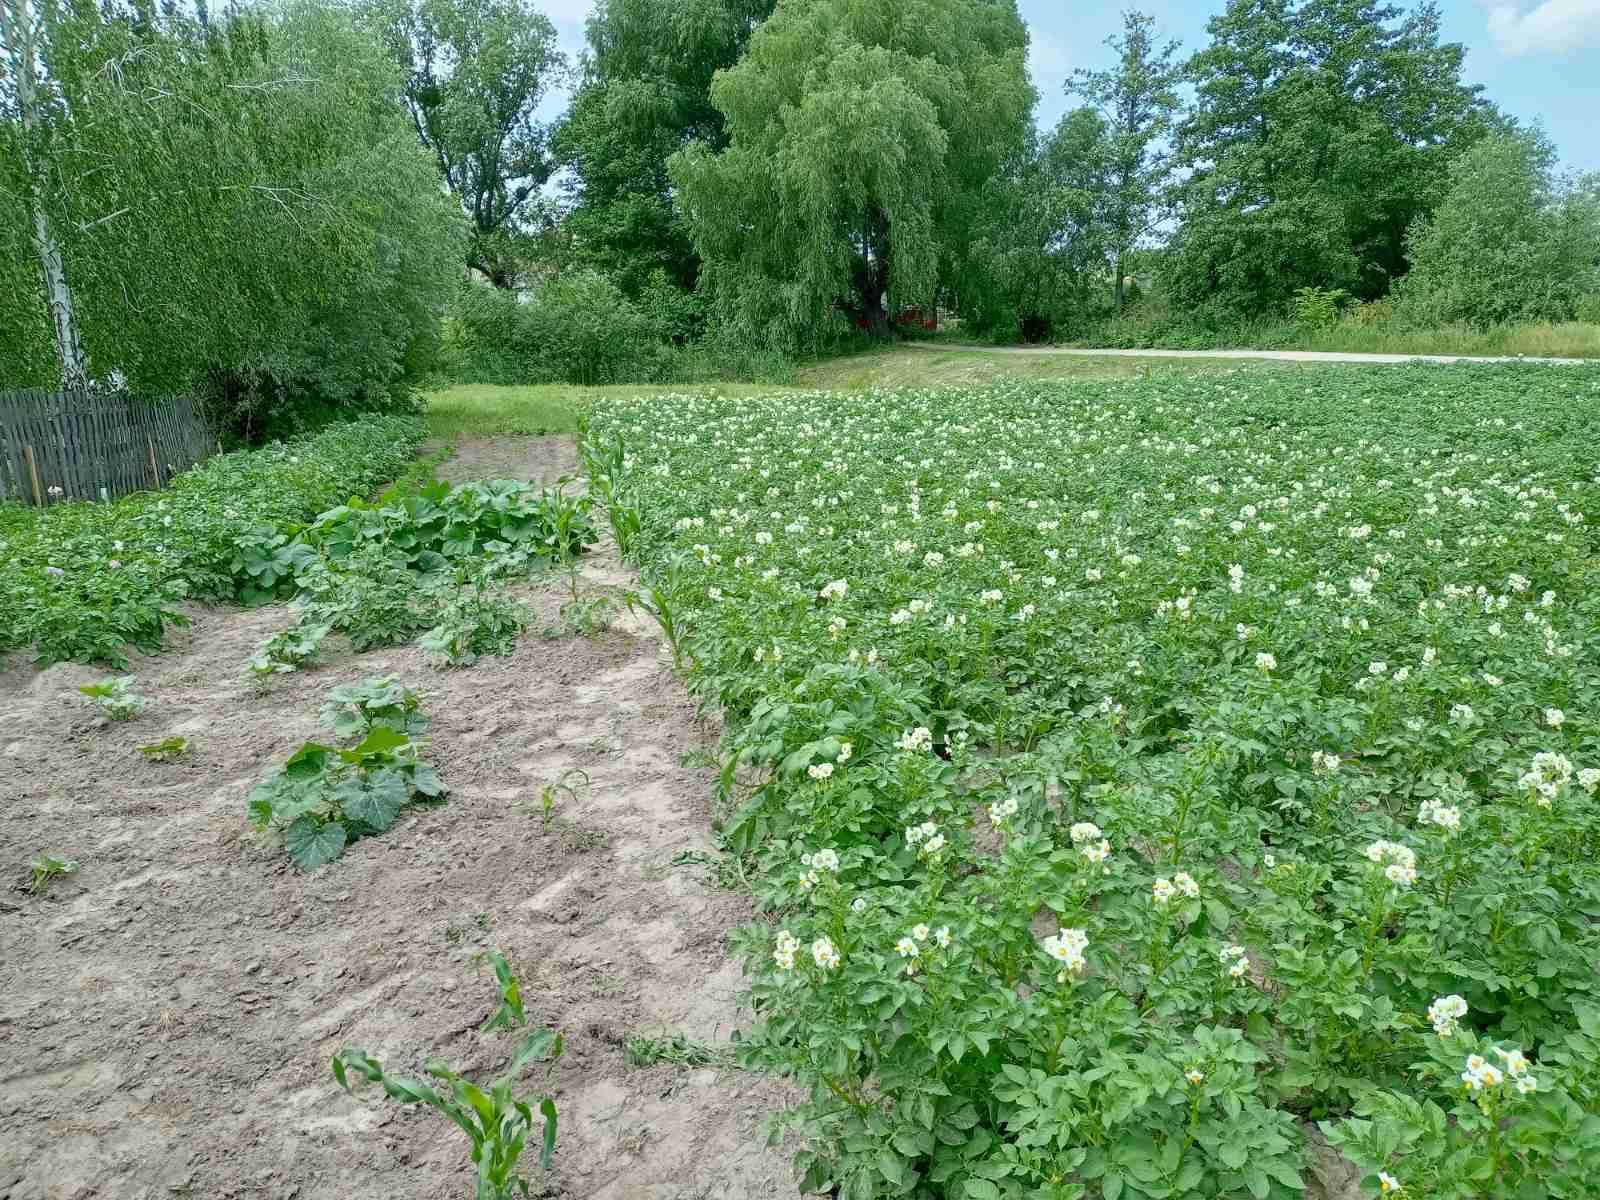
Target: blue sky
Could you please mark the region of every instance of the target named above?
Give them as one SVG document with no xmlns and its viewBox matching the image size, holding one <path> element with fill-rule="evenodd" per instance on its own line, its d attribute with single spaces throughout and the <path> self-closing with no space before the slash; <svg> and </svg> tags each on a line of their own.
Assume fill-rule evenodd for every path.
<svg viewBox="0 0 1600 1200">
<path fill-rule="evenodd" d="M 1584 171 L 1600 171 L 1600 0 L 1441 0 L 1445 36 L 1469 47 L 1465 70 L 1469 82 L 1483 84 L 1490 99 L 1528 124 L 1538 120 L 1555 142 L 1567 166 Z M 1123 4 L 1086 3 L 1081 0 L 1018 0 L 1031 34 L 1030 70 L 1041 97 L 1036 117 L 1042 126 L 1052 126 L 1069 105 L 1061 86 L 1074 68 L 1107 66 L 1112 57 L 1103 40 L 1120 28 Z M 1165 35 L 1180 38 L 1188 51 L 1204 44 L 1206 20 L 1224 7 L 1224 0 L 1132 0 L 1132 5 L 1155 15 Z M 564 47 L 575 60 L 584 43 L 584 25 L 592 0 L 533 0 L 555 22 Z M 550 97 L 541 114 L 553 118 L 565 105 L 565 95 Z"/>
</svg>

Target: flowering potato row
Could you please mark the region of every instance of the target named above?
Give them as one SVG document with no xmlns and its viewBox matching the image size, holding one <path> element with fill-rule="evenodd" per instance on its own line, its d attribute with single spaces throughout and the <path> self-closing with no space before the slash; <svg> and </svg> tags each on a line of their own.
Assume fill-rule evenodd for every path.
<svg viewBox="0 0 1600 1200">
<path fill-rule="evenodd" d="M 1590 915 L 1600 900 L 1600 723 L 1597 718 L 1600 374 L 1510 368 L 1237 373 L 1107 383 L 722 399 L 674 395 L 605 405 L 589 421 L 588 445 L 612 447 L 605 489 L 694 688 L 727 712 L 724 842 L 761 865 L 759 893 L 778 923 L 745 932 L 759 1023 L 743 1043 L 747 1063 L 795 1075 L 811 1101 L 781 1118 L 808 1135 L 797 1163 L 808 1187 L 848 1196 L 1299 1196 L 1308 1182 L 1311 1137 L 1327 1138 L 1367 1169 L 1373 1192 L 1460 1197 L 1600 1193 L 1600 940 Z"/>
</svg>

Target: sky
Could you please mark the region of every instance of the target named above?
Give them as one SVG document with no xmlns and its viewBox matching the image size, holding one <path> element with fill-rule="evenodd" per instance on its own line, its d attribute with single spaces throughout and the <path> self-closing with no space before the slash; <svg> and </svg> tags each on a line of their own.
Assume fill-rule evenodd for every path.
<svg viewBox="0 0 1600 1200">
<path fill-rule="evenodd" d="M 1600 171 L 1600 0 L 1441 0 L 1444 35 L 1467 46 L 1465 72 L 1468 82 L 1483 84 L 1490 99 L 1525 123 L 1540 123 L 1555 143 L 1566 166 L 1581 171 Z M 1029 69 L 1040 97 L 1036 120 L 1048 129 L 1071 104 L 1061 87 L 1074 68 L 1108 66 L 1114 57 L 1103 41 L 1120 28 L 1123 3 L 1089 3 L 1084 0 L 1019 0 L 1019 8 L 1030 30 Z M 1164 35 L 1177 38 L 1191 51 L 1204 44 L 1206 21 L 1224 7 L 1224 0 L 1131 0 L 1133 6 L 1154 15 Z M 555 24 L 563 47 L 575 62 L 584 45 L 584 25 L 593 0 L 533 0 Z M 540 115 L 551 120 L 565 108 L 565 92 L 547 98 Z"/>
</svg>

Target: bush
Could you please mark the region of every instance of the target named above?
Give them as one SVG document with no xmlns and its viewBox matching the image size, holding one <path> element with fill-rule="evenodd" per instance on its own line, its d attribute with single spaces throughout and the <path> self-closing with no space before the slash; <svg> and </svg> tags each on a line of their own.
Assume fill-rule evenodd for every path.
<svg viewBox="0 0 1600 1200">
<path fill-rule="evenodd" d="M 674 317 L 644 312 L 605 277 L 590 270 L 552 277 L 527 297 L 477 284 L 467 284 L 459 294 L 453 316 L 451 358 L 455 375 L 464 382 L 523 384 L 562 382 L 596 384 L 644 381 L 661 377 L 663 364 L 671 360 Z"/>
<path fill-rule="evenodd" d="M 1575 318 L 1580 298 L 1600 285 L 1600 265 L 1594 247 L 1600 239 L 1600 211 L 1589 188 L 1563 186 L 1553 175 L 1553 150 L 1537 136 L 1517 133 L 1488 137 L 1463 156 L 1454 169 L 1451 189 L 1431 218 L 1417 222 L 1407 240 L 1413 267 L 1398 288 L 1403 314 L 1416 323 L 1439 324 L 1466 322 L 1478 325 L 1530 320 L 1564 321 Z"/>
</svg>

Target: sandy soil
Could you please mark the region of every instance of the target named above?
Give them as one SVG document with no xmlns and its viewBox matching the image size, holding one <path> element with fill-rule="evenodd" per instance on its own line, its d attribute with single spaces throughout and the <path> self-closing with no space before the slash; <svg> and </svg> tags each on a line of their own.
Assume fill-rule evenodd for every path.
<svg viewBox="0 0 1600 1200">
<path fill-rule="evenodd" d="M 680 765 L 681 755 L 712 740 L 648 629 L 624 618 L 593 638 L 539 634 L 556 621 L 561 589 L 531 584 L 525 594 L 540 616 L 513 656 L 452 673 L 431 669 L 414 646 L 355 657 L 346 651 L 258 696 L 240 668 L 256 643 L 290 621 L 283 606 L 249 612 L 199 608 L 161 656 L 135 659 L 133 673 L 153 707 L 130 723 L 106 725 L 75 691 L 104 672 L 65 664 L 40 673 L 14 663 L 0 681 L 0 1200 L 207 1197 L 433 1200 L 473 1194 L 465 1137 L 437 1113 L 388 1103 L 375 1088 L 351 1099 L 330 1078 L 328 1056 L 349 1043 L 409 1072 L 435 1056 L 489 1079 L 504 1065 L 517 1035 L 476 1032 L 499 998 L 481 949 L 499 947 L 519 971 L 531 1021 L 564 1031 L 568 1051 L 553 1076 L 561 1123 L 555 1170 L 537 1184 L 546 1196 L 639 1200 L 795 1196 L 784 1157 L 763 1147 L 755 1127 L 784 1097 L 776 1082 L 714 1068 L 627 1067 L 622 1045 L 626 1033 L 674 1031 L 723 1042 L 737 1023 L 738 967 L 726 957 L 725 932 L 751 916 L 748 900 L 674 859 L 707 846 L 709 773 Z M 307 877 L 248 829 L 244 795 L 303 740 L 318 736 L 317 705 L 333 685 L 393 672 L 424 695 L 434 758 L 453 793 L 445 806 L 411 812 L 388 834 L 356 843 L 337 863 Z M 553 479 L 576 468 L 570 438 L 465 442 L 442 476 Z M 38 899 L 11 888 L 41 850 L 78 860 L 82 869 Z M 537 812 L 540 788 L 576 766 L 593 780 L 577 800 L 561 799 L 547 827 Z M 583 571 L 591 590 L 626 586 L 630 574 L 604 546 Z M 134 747 L 175 733 L 194 741 L 187 761 L 146 763 Z"/>
</svg>

